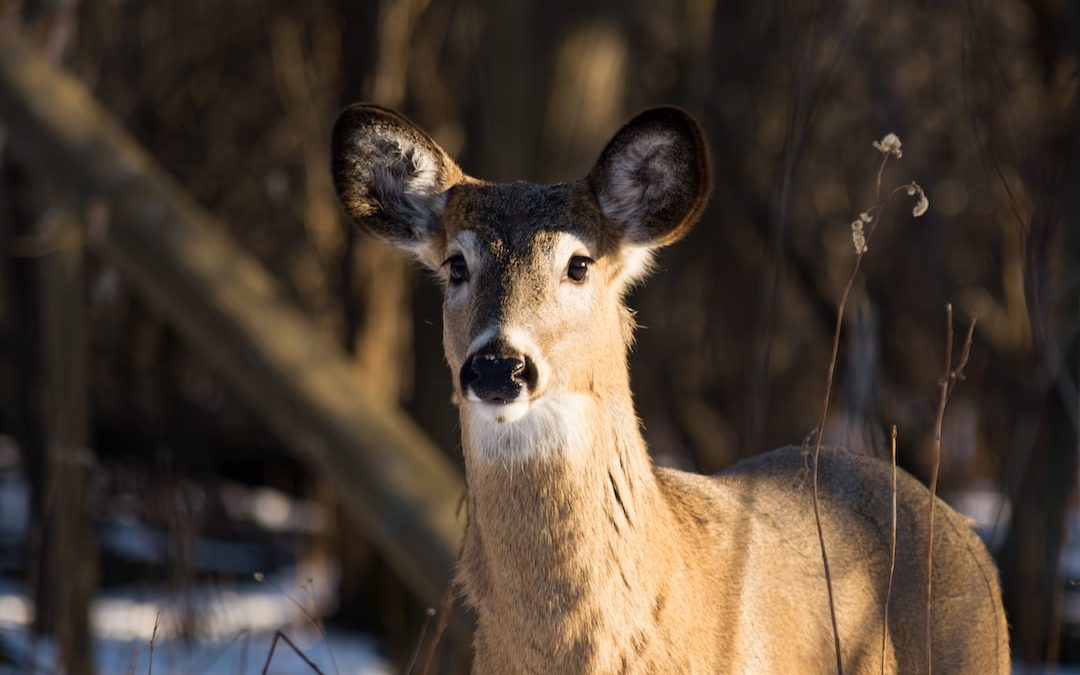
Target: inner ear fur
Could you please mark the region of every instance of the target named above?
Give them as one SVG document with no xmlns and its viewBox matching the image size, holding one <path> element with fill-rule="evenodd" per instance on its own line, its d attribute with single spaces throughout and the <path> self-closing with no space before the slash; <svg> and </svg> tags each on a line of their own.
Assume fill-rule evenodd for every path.
<svg viewBox="0 0 1080 675">
<path fill-rule="evenodd" d="M 445 191 L 463 179 L 462 172 L 437 143 L 405 117 L 391 110 L 368 104 L 355 104 L 348 107 L 339 115 L 333 130 L 331 151 L 333 180 L 339 197 L 346 211 L 368 232 L 393 244 L 420 253 L 434 232 L 438 216 L 445 204 Z"/>
<path fill-rule="evenodd" d="M 641 246 L 660 246 L 672 243 L 686 234 L 703 212 L 711 187 L 710 162 L 704 137 L 699 126 L 689 114 L 675 107 L 660 107 L 645 111 L 626 124 L 605 147 L 587 180 L 601 210 L 607 219 L 618 228 L 624 243 Z"/>
</svg>

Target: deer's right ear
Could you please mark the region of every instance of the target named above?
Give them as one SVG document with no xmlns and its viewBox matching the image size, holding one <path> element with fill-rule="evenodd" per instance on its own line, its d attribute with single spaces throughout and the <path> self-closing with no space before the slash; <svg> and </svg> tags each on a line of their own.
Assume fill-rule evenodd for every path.
<svg viewBox="0 0 1080 675">
<path fill-rule="evenodd" d="M 373 105 L 357 104 L 348 107 L 338 117 L 332 135 L 332 169 L 335 186 L 345 210 L 370 233 L 395 245 L 409 250 L 428 262 L 430 246 L 437 229 L 438 217 L 445 205 L 447 189 L 463 179 L 462 172 L 437 143 L 404 117 L 393 111 Z"/>
</svg>

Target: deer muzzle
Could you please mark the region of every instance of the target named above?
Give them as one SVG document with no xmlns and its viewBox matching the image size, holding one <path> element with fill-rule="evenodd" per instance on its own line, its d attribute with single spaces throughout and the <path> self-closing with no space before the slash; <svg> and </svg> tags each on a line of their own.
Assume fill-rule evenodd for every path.
<svg viewBox="0 0 1080 675">
<path fill-rule="evenodd" d="M 467 358 L 460 371 L 460 381 L 461 389 L 467 399 L 496 405 L 514 402 L 528 397 L 529 393 L 537 386 L 537 369 L 531 359 L 525 355 L 517 353 L 509 353 L 493 344 L 483 348 Z"/>
</svg>

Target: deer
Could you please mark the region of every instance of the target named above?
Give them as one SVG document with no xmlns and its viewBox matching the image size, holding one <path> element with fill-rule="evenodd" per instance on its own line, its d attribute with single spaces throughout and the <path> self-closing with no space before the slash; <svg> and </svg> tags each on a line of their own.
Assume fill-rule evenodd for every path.
<svg viewBox="0 0 1080 675">
<path fill-rule="evenodd" d="M 897 480 L 895 575 L 889 600 L 887 639 L 882 639 L 891 543 L 892 464 L 861 453 L 823 447 L 818 466 L 820 512 L 830 562 L 840 654 L 836 649 L 804 449 L 790 446 L 746 459 L 711 477 L 656 466 L 650 457 L 633 401 L 627 359 L 636 323 L 624 297 L 649 272 L 655 251 L 682 239 L 703 213 L 711 187 L 711 162 L 702 130 L 689 114 L 673 106 L 646 110 L 617 131 L 585 178 L 552 185 L 488 182 L 467 175 L 431 137 L 402 115 L 376 105 L 354 104 L 340 113 L 332 134 L 332 173 L 339 199 L 349 217 L 378 239 L 409 252 L 441 279 L 444 352 L 453 377 L 467 487 L 467 520 L 455 581 L 475 618 L 473 674 L 622 673 L 827 673 L 841 666 L 847 673 L 924 673 L 929 646 L 934 673 L 1009 673 L 1008 632 L 995 565 L 969 521 L 939 499 L 935 519 L 931 645 L 926 645 L 926 568 L 929 490 L 902 470 Z"/>
</svg>

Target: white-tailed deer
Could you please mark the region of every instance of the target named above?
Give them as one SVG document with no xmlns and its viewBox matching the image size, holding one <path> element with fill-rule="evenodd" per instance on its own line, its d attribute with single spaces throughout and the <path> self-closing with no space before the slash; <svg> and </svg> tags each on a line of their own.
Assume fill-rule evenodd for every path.
<svg viewBox="0 0 1080 675">
<path fill-rule="evenodd" d="M 444 353 L 454 375 L 468 488 L 468 527 L 457 577 L 478 617 L 474 664 L 475 673 L 827 673 L 837 668 L 827 594 L 814 518 L 808 458 L 797 448 L 782 449 L 740 463 L 712 478 L 657 467 L 651 462 L 633 406 L 627 363 L 634 323 L 622 299 L 628 287 L 648 271 L 651 252 L 682 237 L 701 214 L 709 191 L 709 161 L 698 124 L 677 108 L 657 108 L 639 115 L 617 133 L 585 179 L 556 185 L 489 183 L 466 176 L 433 140 L 400 115 L 375 106 L 357 105 L 344 110 L 333 133 L 333 174 L 345 209 L 369 232 L 416 255 L 444 281 Z M 879 673 L 891 534 L 891 466 L 878 460 L 845 451 L 823 451 L 819 468 L 821 513 L 831 568 L 845 672 Z M 935 673 L 1006 673 L 1009 669 L 1008 637 L 995 566 L 967 520 L 940 501 L 936 506 L 932 652 Z M 898 483 L 897 560 L 889 612 L 886 672 L 915 673 L 925 670 L 927 489 L 905 473 Z"/>
</svg>

